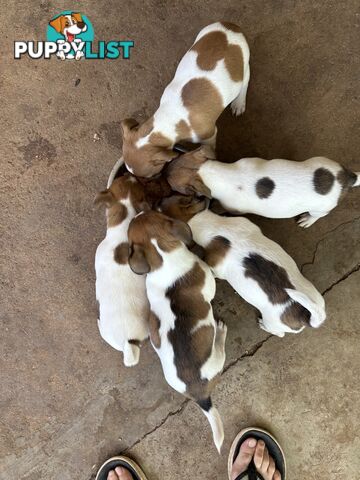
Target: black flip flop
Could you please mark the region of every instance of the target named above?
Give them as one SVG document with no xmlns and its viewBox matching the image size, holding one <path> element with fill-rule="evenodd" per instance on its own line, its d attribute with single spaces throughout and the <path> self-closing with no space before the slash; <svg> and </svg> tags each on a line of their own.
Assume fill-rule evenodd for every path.
<svg viewBox="0 0 360 480">
<path fill-rule="evenodd" d="M 239 453 L 240 448 L 244 441 L 249 438 L 253 438 L 256 440 L 263 440 L 269 452 L 269 454 L 274 460 L 276 465 L 276 469 L 281 473 L 281 480 L 286 480 L 286 465 L 284 453 L 280 445 L 274 437 L 268 432 L 262 429 L 254 427 L 256 428 L 248 428 L 241 431 L 234 440 L 230 450 L 228 462 L 228 478 L 231 480 L 231 471 L 234 462 Z M 247 470 L 239 475 L 235 480 L 263 480 L 262 474 L 258 473 L 252 459 Z"/>
<path fill-rule="evenodd" d="M 127 457 L 123 456 L 117 456 L 109 459 L 101 466 L 96 476 L 95 480 L 107 480 L 107 477 L 110 470 L 115 470 L 116 467 L 122 467 L 128 470 L 132 475 L 134 480 L 148 480 L 145 474 L 139 466 L 134 461 Z"/>
</svg>

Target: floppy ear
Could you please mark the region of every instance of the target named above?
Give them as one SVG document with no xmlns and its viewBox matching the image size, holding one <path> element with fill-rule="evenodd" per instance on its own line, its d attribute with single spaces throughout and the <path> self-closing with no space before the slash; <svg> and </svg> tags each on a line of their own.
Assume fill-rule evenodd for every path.
<svg viewBox="0 0 360 480">
<path fill-rule="evenodd" d="M 149 272 L 150 270 L 150 266 L 146 259 L 145 252 L 143 248 L 137 245 L 135 245 L 130 255 L 129 260 L 129 265 L 132 271 L 137 274 L 141 275 Z"/>
<path fill-rule="evenodd" d="M 175 158 L 179 156 L 179 154 L 171 149 L 165 148 L 163 148 L 155 155 L 154 162 L 156 165 L 166 163 L 164 162 L 169 162 Z"/>
<path fill-rule="evenodd" d="M 209 145 L 202 145 L 199 149 L 195 150 L 196 154 L 201 158 L 207 159 L 210 160 L 216 160 L 216 155 L 214 149 Z"/>
<path fill-rule="evenodd" d="M 76 20 L 77 22 L 81 22 L 83 21 L 82 18 L 81 14 L 79 13 L 72 13 L 72 15 Z"/>
<path fill-rule="evenodd" d="M 193 240 L 192 233 L 190 226 L 186 223 L 180 220 L 173 220 L 172 231 L 175 237 L 182 241 L 185 245 L 189 246 L 193 244 Z"/>
<path fill-rule="evenodd" d="M 58 33 L 62 33 L 62 20 L 63 16 L 62 15 L 54 19 L 49 22 L 49 25 L 53 27 Z"/>
<path fill-rule="evenodd" d="M 195 193 L 202 195 L 209 199 L 212 199 L 211 192 L 211 190 L 205 185 L 201 179 L 202 178 L 194 178 L 193 182 L 193 186 L 194 192 Z"/>
<path fill-rule="evenodd" d="M 120 123 L 123 137 L 126 137 L 132 129 L 138 126 L 139 124 L 136 120 L 131 118 L 129 118 L 122 120 Z"/>
<path fill-rule="evenodd" d="M 112 193 L 109 189 L 106 189 L 106 190 L 99 192 L 96 196 L 94 200 L 94 204 L 96 205 L 103 204 L 108 208 L 113 204 L 116 202 L 116 201 Z"/>
</svg>

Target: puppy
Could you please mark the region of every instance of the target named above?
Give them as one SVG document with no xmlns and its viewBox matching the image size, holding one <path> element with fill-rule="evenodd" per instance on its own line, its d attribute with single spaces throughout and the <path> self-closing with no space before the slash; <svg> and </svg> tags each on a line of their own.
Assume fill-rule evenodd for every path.
<svg viewBox="0 0 360 480">
<path fill-rule="evenodd" d="M 138 363 L 140 352 L 140 343 L 148 337 L 149 332 L 148 328 L 149 306 L 146 294 L 145 279 L 133 273 L 128 264 L 128 257 L 129 251 L 127 233 L 129 223 L 136 214 L 146 207 L 144 190 L 141 184 L 132 176 L 127 174 L 114 180 L 110 187 L 96 196 L 95 203 L 106 205 L 107 225 L 106 237 L 98 246 L 95 258 L 96 280 L 96 297 L 99 303 L 99 316 L 98 325 L 102 338 L 114 348 L 123 352 L 125 366 L 132 366 Z"/>
<path fill-rule="evenodd" d="M 167 169 L 167 175 L 168 181 L 173 189 L 184 194 L 190 194 L 194 193 L 218 199 L 226 210 L 260 215 L 271 218 L 289 218 L 302 214 L 298 222 L 301 227 L 310 227 L 320 218 L 326 216 L 338 203 L 343 194 L 353 187 L 360 185 L 360 172 L 354 173 L 350 171 L 336 162 L 324 157 L 316 157 L 300 162 L 278 159 L 268 161 L 258 158 L 245 158 L 230 164 L 214 161 L 215 157 L 214 153 L 209 146 L 203 146 L 198 149 L 183 155 L 170 164 Z"/>
<path fill-rule="evenodd" d="M 175 195 L 162 201 L 160 209 L 168 215 L 189 223 L 195 241 L 205 249 L 204 259 L 216 277 L 225 280 L 237 291 L 240 296 L 259 310 L 263 316 L 258 320 L 262 329 L 281 338 L 287 332 L 298 333 L 308 326 L 318 328 L 326 319 L 324 299 L 316 289 L 301 273 L 292 258 L 277 244 L 263 235 L 259 227 L 243 217 L 222 217 L 206 209 L 206 202 L 200 198 Z"/>
<path fill-rule="evenodd" d="M 191 230 L 186 223 L 172 219 L 158 212 L 151 211 L 137 215 L 131 222 L 128 231 L 130 248 L 129 265 L 134 272 L 140 274 L 146 273 L 146 288 L 151 310 L 149 320 L 151 342 L 160 359 L 165 377 L 169 385 L 177 391 L 196 401 L 208 419 L 211 426 L 216 447 L 220 451 L 224 436 L 222 421 L 216 408 L 212 406 L 211 393 L 223 368 L 225 360 L 225 349 L 226 327 L 222 322 L 215 322 L 211 305 L 215 292 L 215 281 L 209 267 L 186 248 L 192 244 Z"/>
<path fill-rule="evenodd" d="M 175 142 L 190 141 L 196 143 L 208 143 L 215 147 L 216 135 L 216 121 L 227 105 L 231 103 L 233 114 L 238 115 L 245 111 L 247 89 L 250 76 L 249 59 L 249 48 L 245 38 L 236 24 L 217 22 L 206 27 L 199 33 L 193 45 L 180 62 L 173 79 L 162 95 L 159 108 L 152 117 L 140 125 L 133 119 L 122 120 L 123 146 L 123 155 L 128 170 L 138 176 L 151 177 L 159 173 L 165 164 L 177 156 L 173 149 Z"/>
</svg>

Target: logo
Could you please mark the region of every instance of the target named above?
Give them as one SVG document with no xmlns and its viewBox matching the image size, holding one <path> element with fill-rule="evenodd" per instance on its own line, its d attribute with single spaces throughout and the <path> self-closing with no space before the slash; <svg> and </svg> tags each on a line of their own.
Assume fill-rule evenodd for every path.
<svg viewBox="0 0 360 480">
<path fill-rule="evenodd" d="M 62 12 L 51 19 L 47 27 L 47 41 L 14 41 L 14 59 L 21 59 L 24 55 L 36 60 L 42 58 L 48 59 L 55 55 L 61 60 L 100 59 L 116 59 L 118 58 L 129 59 L 134 42 L 130 40 L 116 41 L 98 41 L 96 46 L 94 40 L 94 29 L 89 19 L 81 13 L 68 10 Z"/>
</svg>

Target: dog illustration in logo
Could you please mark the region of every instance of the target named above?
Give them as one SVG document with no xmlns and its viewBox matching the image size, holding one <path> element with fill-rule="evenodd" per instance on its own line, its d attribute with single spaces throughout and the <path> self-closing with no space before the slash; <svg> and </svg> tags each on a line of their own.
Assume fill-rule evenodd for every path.
<svg viewBox="0 0 360 480">
<path fill-rule="evenodd" d="M 76 35 L 85 32 L 87 29 L 87 25 L 83 20 L 81 14 L 72 12 L 71 14 L 67 14 L 61 15 L 50 21 L 49 24 L 59 33 L 63 35 L 65 39 L 63 42 L 65 41 L 70 43 L 76 41 Z M 77 51 L 75 57 L 76 60 L 79 60 L 84 54 L 83 52 Z M 65 53 L 61 50 L 57 55 L 63 60 L 65 60 Z M 70 56 L 67 57 L 70 58 Z"/>
</svg>

